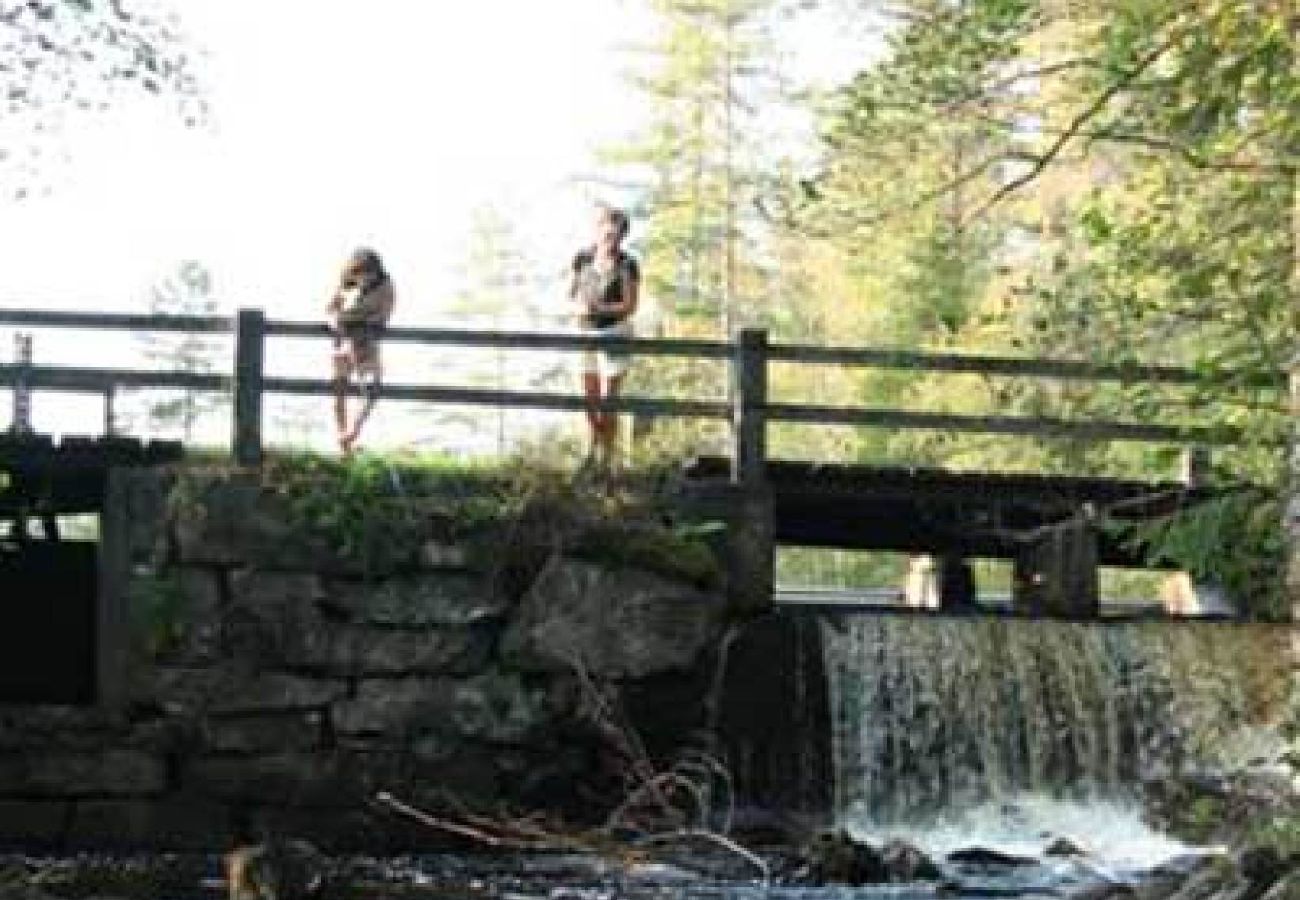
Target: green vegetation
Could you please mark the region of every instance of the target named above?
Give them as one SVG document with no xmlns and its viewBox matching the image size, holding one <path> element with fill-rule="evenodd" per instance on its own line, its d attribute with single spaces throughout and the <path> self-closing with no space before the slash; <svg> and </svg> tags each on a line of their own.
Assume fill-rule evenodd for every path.
<svg viewBox="0 0 1300 900">
<path fill-rule="evenodd" d="M 146 658 L 162 656 L 177 646 L 184 638 L 190 613 L 184 586 L 179 576 L 173 573 L 148 573 L 137 573 L 129 582 L 127 605 L 130 615 L 131 632 L 138 651 Z"/>
<path fill-rule="evenodd" d="M 717 585 L 722 575 L 712 544 L 718 529 L 710 524 L 672 523 L 655 490 L 663 476 L 647 470 L 639 479 L 621 484 L 591 484 L 545 460 L 527 457 L 469 461 L 441 454 L 395 457 L 361 454 L 345 458 L 295 454 L 274 457 L 263 470 L 263 485 L 285 502 L 294 525 L 364 571 L 376 574 L 409 565 L 429 540 L 464 543 L 473 563 L 488 568 L 512 564 L 511 553 L 525 556 L 544 551 L 641 568 L 704 586 Z"/>
<path fill-rule="evenodd" d="M 762 73 L 774 66 L 772 25 L 781 17 L 835 5 L 826 0 L 792 12 L 779 2 L 658 0 L 661 39 L 638 81 L 655 116 L 652 128 L 613 156 L 647 165 L 655 173 L 645 199 L 648 283 L 668 302 L 665 330 L 673 334 L 722 334 L 737 323 L 767 325 L 776 340 L 1182 366 L 1206 376 L 1196 385 L 1109 384 L 775 365 L 771 387 L 777 398 L 958 413 L 1112 420 L 1240 429 L 1247 443 L 1215 455 L 1214 484 L 1262 488 L 1161 524 L 1141 537 L 1163 558 L 1221 583 L 1265 617 L 1279 610 L 1277 550 L 1282 543 L 1277 505 L 1289 478 L 1279 446 L 1291 426 L 1279 374 L 1292 355 L 1300 264 L 1296 255 L 1296 161 L 1300 146 L 1300 68 L 1295 60 L 1297 22 L 1288 4 L 1149 0 L 872 0 L 843 15 L 860 22 L 873 15 L 887 23 L 883 48 L 865 48 L 859 71 L 824 94 L 774 100 L 761 94 Z M 771 448 L 778 455 L 963 468 L 1169 479 L 1176 474 L 1179 447 L 784 425 L 771 429 Z M 783 103 L 811 111 L 821 127 L 814 151 L 768 142 L 751 109 L 773 110 Z M 655 364 L 656 386 L 678 387 L 692 375 Z"/>
</svg>

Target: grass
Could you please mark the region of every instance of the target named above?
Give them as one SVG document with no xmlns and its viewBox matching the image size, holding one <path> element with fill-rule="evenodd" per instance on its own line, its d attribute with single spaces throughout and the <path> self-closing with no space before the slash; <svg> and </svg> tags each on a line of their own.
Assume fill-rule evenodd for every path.
<svg viewBox="0 0 1300 900">
<path fill-rule="evenodd" d="M 357 454 L 347 457 L 306 452 L 269 453 L 260 470 L 263 488 L 281 499 L 294 530 L 327 546 L 367 574 L 375 577 L 412 565 L 425 541 L 462 542 L 487 565 L 510 565 L 510 552 L 536 556 L 539 547 L 590 560 L 643 569 L 705 587 L 720 584 L 721 572 L 714 550 L 720 528 L 673 522 L 673 512 L 658 487 L 677 463 L 664 459 L 650 460 L 623 478 L 605 481 L 575 477 L 571 464 L 557 453 L 528 449 L 504 458 L 471 458 L 445 453 Z M 185 497 L 184 473 L 190 469 L 209 474 L 231 468 L 228 460 L 212 457 L 180 463 L 177 495 Z"/>
</svg>

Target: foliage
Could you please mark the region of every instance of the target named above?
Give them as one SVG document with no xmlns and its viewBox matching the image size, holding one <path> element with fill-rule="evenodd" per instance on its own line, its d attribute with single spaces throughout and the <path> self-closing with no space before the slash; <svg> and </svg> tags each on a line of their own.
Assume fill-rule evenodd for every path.
<svg viewBox="0 0 1300 900">
<path fill-rule="evenodd" d="M 0 193 L 22 200 L 41 177 L 46 158 L 55 152 L 54 141 L 75 116 L 103 112 L 127 98 L 148 98 L 174 105 L 181 120 L 188 126 L 200 124 L 207 115 L 194 52 L 174 19 L 148 0 L 3 0 L 0 4 L 0 102 L 4 103 L 0 131 Z"/>
<path fill-rule="evenodd" d="M 1281 502 L 1277 497 L 1253 491 L 1240 491 L 1220 495 L 1169 517 L 1135 525 L 1113 526 L 1136 548 L 1145 553 L 1154 563 L 1171 563 L 1188 572 L 1195 580 L 1221 586 L 1229 597 L 1242 603 L 1251 616 L 1267 620 L 1286 620 L 1289 615 L 1283 580 L 1286 546 L 1282 526 Z"/>
<path fill-rule="evenodd" d="M 1300 144 L 1300 78 L 1294 55 L 1296 23 L 1286 4 L 1166 3 L 1161 0 L 884 0 L 863 4 L 892 16 L 884 53 L 831 95 L 822 115 L 822 157 L 809 175 L 790 174 L 769 206 L 771 223 L 833 252 L 820 256 L 850 277 L 863 312 L 839 341 L 1088 359 L 1107 364 L 1156 363 L 1182 366 L 1204 374 L 1204 382 L 1186 386 L 1072 383 L 870 372 L 859 380 L 853 403 L 909 406 L 968 415 L 1002 414 L 1232 427 L 1245 435 L 1248 444 L 1220 458 L 1220 484 L 1249 482 L 1279 494 L 1287 477 L 1277 445 L 1290 426 L 1278 371 L 1290 359 L 1295 323 L 1295 162 Z M 1167 478 L 1174 472 L 1175 447 L 1020 440 L 938 433 L 858 436 L 856 451 L 867 459 L 976 468 Z M 1159 527 L 1148 537 L 1165 557 L 1240 587 L 1261 615 L 1275 612 L 1278 535 L 1268 501 L 1223 519 L 1208 508 Z"/>
<path fill-rule="evenodd" d="M 186 259 L 178 265 L 174 273 L 159 281 L 150 291 L 149 312 L 154 315 L 199 316 L 207 317 L 221 315 L 224 305 L 214 293 L 212 274 L 202 263 Z M 145 334 L 140 337 L 146 358 L 161 369 L 189 374 L 209 374 L 221 369 L 220 358 L 228 351 L 227 342 L 201 333 Z M 202 417 L 227 405 L 229 401 L 224 394 L 206 393 L 193 390 L 185 390 L 147 401 L 144 412 L 152 432 L 176 432 L 188 444 L 193 440 L 196 426 Z"/>
<path fill-rule="evenodd" d="M 1300 861 L 1300 811 L 1289 813 L 1277 813 L 1252 822 L 1245 837 L 1246 846 L 1257 849 L 1266 848 L 1274 851 L 1281 860 Z"/>
<path fill-rule="evenodd" d="M 141 652 L 148 657 L 157 657 L 176 647 L 185 636 L 189 614 L 184 585 L 180 577 L 173 573 L 146 572 L 135 575 L 129 582 L 127 604 L 131 618 L 132 633 Z"/>
<path fill-rule="evenodd" d="M 318 539 L 368 574 L 376 574 L 412 563 L 426 539 L 463 542 L 482 567 L 493 569 L 519 564 L 536 550 L 561 552 L 600 562 L 637 567 L 702 586 L 716 586 L 720 580 L 720 567 L 711 544 L 717 530 L 708 524 L 669 526 L 653 486 L 660 479 L 649 472 L 649 481 L 618 486 L 587 483 L 532 458 L 475 462 L 448 455 L 405 456 L 399 460 L 366 453 L 343 458 L 293 454 L 273 458 L 264 470 L 263 483 L 285 501 L 297 529 Z"/>
<path fill-rule="evenodd" d="M 427 528 L 418 505 L 411 498 L 437 481 L 445 490 L 448 518 L 469 529 L 497 513 L 496 497 L 486 492 L 478 495 L 465 490 L 471 470 L 451 462 L 449 457 L 426 457 L 420 465 L 397 468 L 380 455 L 360 454 L 339 458 L 305 453 L 276 456 L 263 471 L 263 482 L 286 501 L 293 521 L 305 533 L 320 538 L 343 559 L 358 564 L 365 573 L 377 573 L 413 560 Z"/>
</svg>

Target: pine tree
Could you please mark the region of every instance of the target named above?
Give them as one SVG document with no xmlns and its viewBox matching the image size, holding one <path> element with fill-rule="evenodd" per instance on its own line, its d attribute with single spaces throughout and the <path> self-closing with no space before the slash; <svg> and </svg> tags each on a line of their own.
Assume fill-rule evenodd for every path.
<svg viewBox="0 0 1300 900">
<path fill-rule="evenodd" d="M 173 273 L 160 280 L 150 291 L 149 312 L 156 315 L 218 316 L 222 311 L 222 304 L 214 293 L 212 274 L 203 264 L 194 260 L 181 261 Z M 230 342 L 211 335 L 190 333 L 154 333 L 141 335 L 144 357 L 156 368 L 192 374 L 207 374 L 220 370 Z M 228 405 L 229 401 L 225 395 L 191 390 L 168 392 L 145 401 L 144 414 L 151 432 L 176 434 L 187 443 L 193 440 L 197 426 L 203 417 Z"/>
</svg>

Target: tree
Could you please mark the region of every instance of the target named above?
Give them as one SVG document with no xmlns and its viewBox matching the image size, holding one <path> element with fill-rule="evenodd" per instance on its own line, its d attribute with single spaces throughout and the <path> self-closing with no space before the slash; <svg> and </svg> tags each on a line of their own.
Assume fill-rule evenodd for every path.
<svg viewBox="0 0 1300 900">
<path fill-rule="evenodd" d="M 962 347 L 1012 349 L 1034 356 L 1082 356 L 1113 364 L 1136 361 L 1182 364 L 1226 380 L 1171 392 L 1137 384 L 1104 389 L 947 380 L 909 379 L 908 395 L 918 402 L 966 413 L 995 407 L 1032 413 L 1232 425 L 1259 439 L 1259 446 L 1224 458 L 1220 474 L 1278 484 L 1283 462 L 1271 443 L 1288 428 L 1280 392 L 1264 382 L 1291 356 L 1296 320 L 1294 216 L 1298 133 L 1294 3 L 1142 0 L 900 0 L 886 4 L 896 17 L 887 55 L 839 92 L 824 133 L 825 161 L 814 177 L 790 182 L 780 218 L 799 232 L 836 241 L 846 258 L 867 253 L 910 278 L 887 279 L 897 291 L 875 299 L 892 310 L 885 334 L 913 342 L 943 335 Z M 994 467 L 1030 462 L 1036 468 L 1170 475 L 1172 448 L 1104 447 L 1054 442 L 1030 452 L 991 440 L 937 436 L 909 448 L 929 460 Z M 1263 534 L 1217 556 L 1223 568 L 1277 543 Z M 1246 512 L 1245 521 L 1272 523 L 1277 517 Z M 1204 541 L 1182 540 L 1183 547 L 1205 548 Z"/>
<path fill-rule="evenodd" d="M 451 312 L 471 317 L 495 330 L 514 327 L 527 320 L 532 310 L 530 303 L 536 282 L 535 265 L 509 218 L 497 208 L 483 207 L 475 211 L 468 238 L 462 270 L 462 284 L 450 308 Z M 466 379 L 472 383 L 489 384 L 500 391 L 520 383 L 518 353 L 513 367 L 507 367 L 508 353 L 503 347 L 492 351 L 488 365 L 483 364 L 484 354 L 477 350 L 464 367 Z M 497 453 L 505 453 L 512 438 L 508 426 L 509 416 L 505 407 L 497 407 L 494 411 Z"/>
<path fill-rule="evenodd" d="M 644 66 L 634 76 L 634 85 L 647 96 L 652 110 L 650 125 L 636 141 L 608 152 L 607 163 L 634 164 L 653 174 L 645 192 L 644 284 L 648 291 L 668 303 L 669 330 L 729 335 L 736 324 L 754 320 L 751 207 L 759 186 L 763 160 L 758 124 L 761 109 L 772 110 L 774 76 L 766 58 L 766 30 L 774 0 L 652 0 L 659 27 L 657 39 L 643 51 Z"/>
<path fill-rule="evenodd" d="M 195 55 L 174 19 L 144 0 L 0 0 L 0 150 L 0 192 L 21 200 L 41 178 L 48 156 L 55 152 L 59 135 L 76 115 L 102 112 L 128 97 L 152 98 L 174 105 L 185 125 L 199 124 L 208 115 L 195 64 Z"/>
<path fill-rule="evenodd" d="M 164 278 L 150 290 L 149 313 L 159 315 L 216 316 L 222 313 L 222 304 L 214 293 L 211 273 L 202 263 L 187 259 L 178 265 L 174 273 Z M 219 370 L 229 342 L 205 334 L 184 333 L 180 334 L 158 333 L 141 335 L 144 357 L 158 368 L 192 374 L 207 374 Z M 196 426 L 202 417 L 227 405 L 229 401 L 226 395 L 185 390 L 147 401 L 144 414 L 152 432 L 177 433 L 187 444 L 194 439 Z"/>
</svg>

